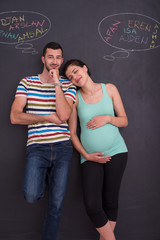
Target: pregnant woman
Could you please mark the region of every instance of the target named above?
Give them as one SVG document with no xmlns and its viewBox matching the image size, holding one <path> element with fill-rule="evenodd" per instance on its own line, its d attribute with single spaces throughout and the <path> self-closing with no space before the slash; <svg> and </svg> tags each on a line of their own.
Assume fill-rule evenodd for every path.
<svg viewBox="0 0 160 240">
<path fill-rule="evenodd" d="M 112 84 L 96 83 L 91 79 L 89 70 L 85 63 L 76 59 L 74 59 L 67 62 L 64 66 L 63 70 L 67 78 L 75 85 L 79 88 L 71 116 L 69 120 L 69 126 L 71 134 L 71 139 L 74 146 L 81 155 L 82 177 L 84 201 L 87 213 L 100 235 L 100 240 L 115 240 L 114 230 L 116 225 L 117 220 L 118 204 L 120 185 L 127 161 L 128 151 L 125 143 L 119 131 L 119 127 L 125 127 L 128 125 L 128 121 L 120 95 L 115 85 Z M 77 135 L 77 114 L 79 118 L 81 130 L 80 139 Z"/>
</svg>

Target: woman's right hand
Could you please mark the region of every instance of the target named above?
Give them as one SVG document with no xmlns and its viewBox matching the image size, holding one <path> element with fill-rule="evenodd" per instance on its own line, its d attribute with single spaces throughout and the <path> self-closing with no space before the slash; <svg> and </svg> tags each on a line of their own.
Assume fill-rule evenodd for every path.
<svg viewBox="0 0 160 240">
<path fill-rule="evenodd" d="M 86 158 L 85 156 L 86 160 L 100 163 L 106 163 L 111 160 L 111 157 L 109 156 L 101 156 L 105 153 L 101 152 L 96 152 L 98 153 L 93 153 L 87 154 Z"/>
</svg>

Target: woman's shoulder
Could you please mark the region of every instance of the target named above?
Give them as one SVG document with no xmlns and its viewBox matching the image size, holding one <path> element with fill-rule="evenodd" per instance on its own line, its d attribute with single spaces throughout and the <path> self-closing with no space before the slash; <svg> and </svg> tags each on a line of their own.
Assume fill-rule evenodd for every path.
<svg viewBox="0 0 160 240">
<path fill-rule="evenodd" d="M 110 97 L 112 98 L 118 91 L 117 87 L 113 84 L 111 83 L 107 83 L 105 84 L 106 88 L 106 89 Z"/>
<path fill-rule="evenodd" d="M 112 91 L 110 92 L 117 90 L 117 88 L 114 84 L 110 83 L 107 83 L 105 84 L 107 91 Z"/>
</svg>

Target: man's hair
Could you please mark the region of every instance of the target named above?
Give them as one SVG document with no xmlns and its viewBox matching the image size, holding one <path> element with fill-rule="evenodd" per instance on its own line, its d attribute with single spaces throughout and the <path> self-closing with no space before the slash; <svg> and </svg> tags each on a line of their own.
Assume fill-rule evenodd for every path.
<svg viewBox="0 0 160 240">
<path fill-rule="evenodd" d="M 43 56 L 45 56 L 47 48 L 54 49 L 52 50 L 61 49 L 62 53 L 63 56 L 63 50 L 60 44 L 56 42 L 50 42 L 46 44 L 43 50 Z"/>
<path fill-rule="evenodd" d="M 85 65 L 86 67 L 86 65 L 83 61 L 76 59 L 72 59 L 68 61 L 67 61 L 64 66 L 63 69 L 63 73 L 66 77 L 66 74 L 65 74 L 67 70 L 70 65 L 75 66 L 83 67 Z M 87 72 L 90 77 L 91 75 L 91 74 L 89 69 L 87 66 L 88 70 Z"/>
</svg>

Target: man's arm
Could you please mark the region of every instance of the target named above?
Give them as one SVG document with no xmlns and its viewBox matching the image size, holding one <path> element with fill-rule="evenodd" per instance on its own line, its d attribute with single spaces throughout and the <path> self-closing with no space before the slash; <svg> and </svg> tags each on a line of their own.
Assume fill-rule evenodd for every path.
<svg viewBox="0 0 160 240">
<path fill-rule="evenodd" d="M 12 105 L 10 115 L 10 119 L 12 124 L 17 124 L 26 125 L 35 123 L 40 122 L 47 121 L 57 124 L 63 123 L 62 122 L 58 117 L 56 114 L 46 115 L 40 115 L 24 113 L 23 111 L 25 106 L 26 106 L 27 101 L 26 97 L 20 96 L 18 97 L 16 97 Z"/>
<path fill-rule="evenodd" d="M 65 96 L 61 87 L 61 86 L 56 85 L 55 87 L 56 97 L 56 113 L 59 119 L 63 122 L 68 120 L 71 114 L 73 105 L 73 100 L 70 98 L 65 97 Z M 53 69 L 49 71 L 50 78 L 53 80 L 53 83 L 60 83 L 59 78 L 60 78 L 59 74 L 59 70 L 57 69 Z"/>
<path fill-rule="evenodd" d="M 62 88 L 59 86 L 55 86 L 56 94 L 56 111 L 57 115 L 62 122 L 67 121 L 69 118 L 72 111 L 73 104 L 73 100 L 70 98 L 66 98 L 64 95 Z"/>
</svg>

